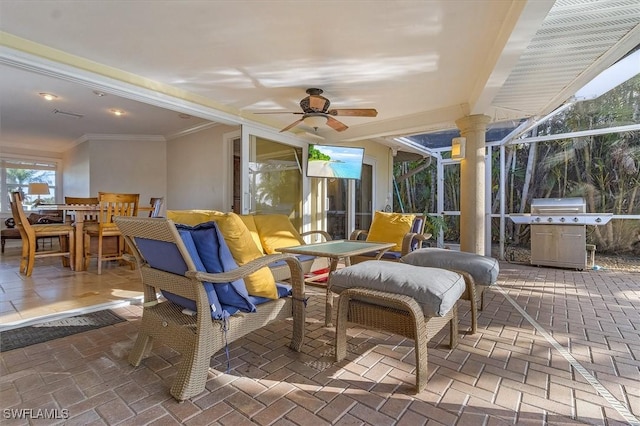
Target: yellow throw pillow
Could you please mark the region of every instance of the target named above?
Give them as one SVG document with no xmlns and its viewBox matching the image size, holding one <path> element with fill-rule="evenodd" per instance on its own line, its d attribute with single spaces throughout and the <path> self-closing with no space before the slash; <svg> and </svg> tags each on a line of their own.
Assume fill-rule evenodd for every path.
<svg viewBox="0 0 640 426">
<path fill-rule="evenodd" d="M 208 222 L 210 219 L 209 211 L 203 210 L 166 210 L 166 216 L 167 218 L 174 221 L 175 223 L 188 225 L 193 226 L 203 223 Z"/>
<path fill-rule="evenodd" d="M 254 219 L 254 215 L 239 215 L 240 218 L 244 223 L 247 227 L 255 244 L 262 254 L 264 254 L 264 250 L 261 243 L 260 238 Z"/>
<path fill-rule="evenodd" d="M 297 246 L 305 243 L 287 216 L 282 214 L 268 214 L 266 215 L 255 215 L 254 219 L 259 235 L 261 243 L 265 253 L 269 254 L 278 253 L 276 249 L 284 247 Z"/>
<path fill-rule="evenodd" d="M 402 251 L 402 242 L 405 235 L 410 232 L 415 216 L 412 214 L 390 213 L 376 211 L 366 239 L 367 241 L 376 242 L 392 242 L 397 245 L 389 250 L 394 251 Z"/>
<path fill-rule="evenodd" d="M 210 220 L 216 221 L 234 259 L 239 265 L 243 265 L 263 255 L 254 242 L 248 228 L 237 214 L 233 213 L 218 215 L 211 215 Z M 275 280 L 271 271 L 268 267 L 264 267 L 244 278 L 245 285 L 249 294 L 255 296 L 260 296 L 272 299 L 277 299 L 278 297 Z"/>
</svg>

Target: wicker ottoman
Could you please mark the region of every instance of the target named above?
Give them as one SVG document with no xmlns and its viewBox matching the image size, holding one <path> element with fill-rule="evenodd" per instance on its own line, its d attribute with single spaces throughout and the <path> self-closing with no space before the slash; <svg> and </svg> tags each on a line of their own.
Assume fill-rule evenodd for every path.
<svg viewBox="0 0 640 426">
<path fill-rule="evenodd" d="M 470 301 L 471 305 L 472 321 L 472 334 L 475 334 L 477 330 L 477 308 L 476 293 L 479 293 L 480 299 L 480 311 L 484 306 L 484 290 L 488 287 L 496 283 L 499 272 L 499 264 L 497 260 L 491 257 L 470 253 L 438 248 L 423 248 L 414 251 L 402 257 L 400 261 L 407 264 L 417 266 L 448 269 L 464 274 L 467 281 L 467 290 L 461 299 Z"/>
<path fill-rule="evenodd" d="M 426 386 L 428 366 L 427 355 L 427 342 L 449 323 L 450 329 L 450 345 L 452 349 L 457 345 L 458 323 L 456 303 L 465 290 L 466 285 L 463 277 L 455 272 L 433 268 L 428 271 L 424 268 L 398 263 L 382 261 L 367 261 L 338 270 L 331 277 L 333 291 L 339 294 L 335 341 L 337 363 L 346 357 L 346 336 L 347 322 L 391 332 L 414 340 L 416 361 L 416 392 L 420 392 Z"/>
</svg>

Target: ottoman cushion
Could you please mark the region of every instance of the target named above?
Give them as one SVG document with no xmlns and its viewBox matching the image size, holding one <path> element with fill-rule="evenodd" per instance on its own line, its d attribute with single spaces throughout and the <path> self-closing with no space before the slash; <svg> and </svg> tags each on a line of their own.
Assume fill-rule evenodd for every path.
<svg viewBox="0 0 640 426">
<path fill-rule="evenodd" d="M 472 276 L 476 284 L 488 286 L 494 284 L 497 280 L 499 269 L 499 262 L 494 258 L 471 253 L 438 248 L 423 248 L 414 251 L 402 257 L 400 261 L 410 265 L 437 268 L 442 268 L 452 270 L 459 270 L 467 272 Z"/>
<path fill-rule="evenodd" d="M 451 271 L 435 268 L 423 268 L 401 263 L 373 260 L 342 268 L 332 273 L 330 277 L 331 290 L 338 294 L 347 289 L 357 287 L 377 290 L 395 294 L 407 295 L 415 299 L 422 309 L 425 317 L 444 316 L 455 304 L 465 290 L 465 282 L 461 275 Z"/>
</svg>

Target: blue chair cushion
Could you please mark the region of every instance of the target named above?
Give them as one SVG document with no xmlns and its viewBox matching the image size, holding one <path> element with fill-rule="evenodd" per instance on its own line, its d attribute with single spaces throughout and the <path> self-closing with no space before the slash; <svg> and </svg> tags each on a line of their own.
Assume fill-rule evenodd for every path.
<svg viewBox="0 0 640 426">
<path fill-rule="evenodd" d="M 423 228 L 424 218 L 421 216 L 416 216 L 414 219 L 410 232 L 415 233 L 420 233 Z"/>
<path fill-rule="evenodd" d="M 192 239 L 198 255 L 206 272 L 214 273 L 227 272 L 238 268 L 237 264 L 233 258 L 231 253 L 217 225 L 214 221 L 210 221 L 194 226 L 183 225 L 177 224 L 176 226 L 184 240 L 183 233 L 189 233 Z M 236 307 L 241 310 L 247 312 L 255 312 L 256 307 L 249 297 L 246 287 L 242 278 L 232 282 L 226 283 L 218 283 L 214 284 L 214 289 L 221 304 Z"/>
<path fill-rule="evenodd" d="M 397 260 L 401 258 L 401 252 L 395 251 L 387 251 L 382 255 L 381 259 L 393 260 Z M 379 251 L 374 251 L 376 252 L 371 252 L 363 254 L 360 256 L 371 257 L 372 260 L 373 259 L 379 254 Z"/>
<path fill-rule="evenodd" d="M 410 232 L 413 233 L 421 233 L 424 227 L 424 223 L 425 219 L 423 216 L 416 216 L 414 219 Z M 421 242 L 417 240 L 413 240 L 411 245 L 411 249 L 412 251 L 418 249 L 421 243 Z"/>
<path fill-rule="evenodd" d="M 279 298 L 287 297 L 292 295 L 292 287 L 287 284 L 276 282 L 276 286 L 277 292 Z M 258 305 L 274 300 L 272 299 L 259 296 L 255 296 L 250 295 L 250 300 L 256 305 Z"/>
<path fill-rule="evenodd" d="M 214 221 L 195 226 L 175 225 L 198 271 L 207 272 L 220 272 L 232 270 L 237 267 Z M 211 315 L 213 319 L 223 319 L 241 310 L 245 311 L 254 312 L 257 305 L 273 300 L 257 296 L 249 296 L 241 279 L 231 283 L 214 284 L 209 282 L 203 283 L 211 309 Z M 153 268 L 180 275 L 184 275 L 188 268 L 175 243 L 139 238 L 135 238 L 138 248 L 149 265 Z M 193 311 L 197 310 L 195 302 L 182 296 L 162 290 L 163 296 L 174 303 Z M 291 285 L 280 283 L 275 283 L 279 297 L 286 297 L 292 294 Z M 223 295 L 219 298 L 218 291 Z"/>
<path fill-rule="evenodd" d="M 295 256 L 301 263 L 303 262 L 315 260 L 316 256 L 308 255 L 295 255 Z M 271 263 L 269 266 L 273 268 L 274 267 L 286 266 L 286 261 L 282 260 Z"/>
<path fill-rule="evenodd" d="M 188 268 L 184 260 L 177 247 L 174 243 L 140 238 L 136 238 L 135 241 L 138 248 L 145 259 L 149 264 L 153 268 L 180 275 L 184 275 Z M 211 310 L 211 315 L 213 319 L 222 319 L 234 312 L 226 312 L 219 300 L 213 283 L 205 282 L 203 285 L 207 294 L 208 300 Z M 182 232 L 181 237 L 198 271 L 204 272 L 205 268 L 201 261 L 190 233 L 186 232 Z M 198 310 L 194 301 L 167 291 L 162 290 L 163 296 L 174 303 L 193 311 Z"/>
</svg>

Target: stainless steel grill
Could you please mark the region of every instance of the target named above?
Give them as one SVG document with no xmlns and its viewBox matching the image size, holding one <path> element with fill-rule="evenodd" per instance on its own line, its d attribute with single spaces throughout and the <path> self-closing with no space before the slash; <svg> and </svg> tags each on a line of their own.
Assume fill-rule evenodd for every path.
<svg viewBox="0 0 640 426">
<path fill-rule="evenodd" d="M 573 198 L 539 199 L 533 199 L 531 205 L 531 214 L 513 214 L 509 216 L 515 223 L 531 225 L 531 264 L 535 265 L 573 268 L 582 270 L 586 268 L 587 261 L 586 248 L 586 225 L 603 225 L 610 221 L 612 214 L 586 213 L 586 204 L 584 198 Z"/>
</svg>

